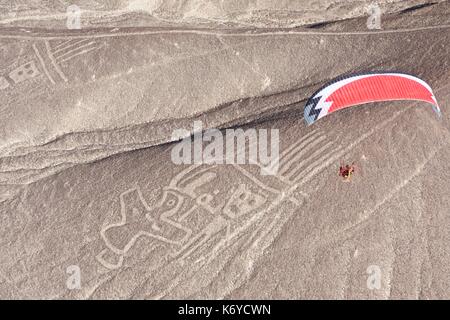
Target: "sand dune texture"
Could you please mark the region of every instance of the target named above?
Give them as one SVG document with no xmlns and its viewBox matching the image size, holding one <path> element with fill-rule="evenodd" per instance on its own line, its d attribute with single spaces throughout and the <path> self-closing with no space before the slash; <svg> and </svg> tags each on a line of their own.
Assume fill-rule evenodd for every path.
<svg viewBox="0 0 450 320">
<path fill-rule="evenodd" d="M 79 1 L 81 29 L 67 29 L 66 1 L 27 1 L 0 1 L 0 298 L 76 299 L 125 298 L 166 299 L 174 298 L 357 299 L 448 299 L 450 290 L 450 1 L 380 1 L 382 29 L 367 29 L 368 1 L 281 1 L 155 0 Z M 303 119 L 303 107 L 309 96 L 325 83 L 341 74 L 373 70 L 396 70 L 417 75 L 432 86 L 444 114 L 439 120 L 426 103 L 406 101 L 370 104 L 337 112 L 307 127 Z M 276 175 L 262 175 L 259 165 L 176 165 L 171 159 L 174 129 L 192 130 L 194 121 L 200 121 L 207 128 L 279 129 L 280 150 L 279 170 Z M 340 163 L 354 163 L 357 169 L 349 183 L 337 175 Z M 80 286 L 73 291 L 71 269 L 81 274 Z M 370 287 L 371 269 L 379 272 L 379 286 Z"/>
</svg>

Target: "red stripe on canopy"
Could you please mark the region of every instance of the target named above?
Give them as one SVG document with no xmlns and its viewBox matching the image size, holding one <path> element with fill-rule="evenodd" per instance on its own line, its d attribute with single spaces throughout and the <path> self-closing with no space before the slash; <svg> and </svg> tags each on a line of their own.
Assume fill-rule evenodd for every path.
<svg viewBox="0 0 450 320">
<path fill-rule="evenodd" d="M 419 82 L 405 77 L 394 75 L 384 75 L 380 74 L 367 77 L 361 79 L 357 79 L 349 83 L 338 89 L 330 95 L 326 101 L 333 103 L 327 113 L 351 106 L 371 102 L 395 100 L 421 100 L 436 105 L 436 102 L 431 98 L 433 93 Z"/>
</svg>

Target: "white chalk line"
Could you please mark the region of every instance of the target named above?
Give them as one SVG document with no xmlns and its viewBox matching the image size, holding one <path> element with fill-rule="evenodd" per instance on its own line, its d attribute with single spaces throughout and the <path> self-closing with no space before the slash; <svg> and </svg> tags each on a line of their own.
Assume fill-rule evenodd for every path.
<svg viewBox="0 0 450 320">
<path fill-rule="evenodd" d="M 45 63 L 37 48 L 35 44 L 32 45 L 34 51 L 37 56 L 42 67 L 44 72 L 48 78 L 51 82 L 53 84 L 55 84 L 55 82 L 48 71 L 45 65 Z"/>
<path fill-rule="evenodd" d="M 60 62 L 64 62 L 69 60 L 77 56 L 90 52 L 95 50 L 100 49 L 100 46 L 96 47 L 95 47 L 84 50 L 74 54 L 70 56 L 63 59 L 57 60 Z"/>
<path fill-rule="evenodd" d="M 56 55 L 56 53 L 60 52 L 73 47 L 83 43 L 90 40 L 91 39 L 81 39 L 81 40 L 70 43 L 67 45 L 56 50 L 53 47 L 54 51 L 51 52 L 55 55 Z M 69 42 L 72 41 L 71 39 Z"/>
<path fill-rule="evenodd" d="M 51 49 L 48 41 L 45 41 L 45 44 L 48 56 L 55 70 L 62 79 L 66 82 L 69 80 L 67 78 L 60 68 L 55 59 L 55 58 L 51 52 Z"/>
<path fill-rule="evenodd" d="M 282 163 L 281 164 L 282 169 L 281 167 L 280 173 L 281 175 L 285 175 L 289 172 L 298 167 L 296 166 L 292 169 L 291 170 L 291 166 L 296 164 L 296 160 L 301 162 L 299 164 L 305 163 L 303 162 L 307 160 L 305 158 L 302 162 L 301 159 L 311 149 L 312 149 L 319 144 L 325 140 L 327 138 L 324 136 L 320 135 L 317 137 L 312 137 L 312 142 L 310 138 L 299 145 L 300 151 L 292 156 L 289 161 Z"/>
</svg>

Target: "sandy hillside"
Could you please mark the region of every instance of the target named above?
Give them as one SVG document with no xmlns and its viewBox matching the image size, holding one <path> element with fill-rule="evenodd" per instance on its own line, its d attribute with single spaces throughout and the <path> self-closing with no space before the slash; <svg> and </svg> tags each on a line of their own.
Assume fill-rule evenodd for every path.
<svg viewBox="0 0 450 320">
<path fill-rule="evenodd" d="M 13 6 L 0 2 L 0 97 L 0 298 L 140 298 L 153 299 L 186 298 L 343 299 L 450 298 L 450 197 L 450 139 L 450 3 L 446 1 L 381 1 L 381 30 L 367 29 L 367 1 L 275 1 L 118 1 L 80 1 L 82 30 L 67 30 L 64 1 L 30 2 Z M 342 74 L 374 70 L 395 70 L 417 75 L 432 86 L 443 113 L 439 120 L 427 103 L 404 101 L 364 105 L 337 112 L 307 127 L 303 118 L 303 109 L 307 98 L 329 80 Z M 185 136 L 192 134 L 194 121 L 202 121 L 203 129 L 279 129 L 280 154 L 279 167 L 275 175 L 262 175 L 259 165 L 177 165 L 172 160 L 174 130 L 186 129 Z M 349 183 L 337 175 L 340 163 L 356 163 L 356 172 Z M 74 267 L 81 275 L 80 287 L 73 291 L 67 282 Z M 375 289 L 368 283 L 375 271 L 379 282 Z"/>
</svg>

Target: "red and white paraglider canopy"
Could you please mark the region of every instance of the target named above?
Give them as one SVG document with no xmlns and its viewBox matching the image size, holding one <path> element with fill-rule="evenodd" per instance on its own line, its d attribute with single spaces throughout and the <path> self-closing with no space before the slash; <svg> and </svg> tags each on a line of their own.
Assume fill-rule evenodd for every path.
<svg viewBox="0 0 450 320">
<path fill-rule="evenodd" d="M 368 73 L 339 77 L 328 84 L 315 93 L 307 102 L 304 111 L 304 118 L 308 124 L 312 124 L 317 120 L 337 110 L 352 106 L 373 102 L 400 100 L 415 100 L 427 102 L 433 105 L 434 110 L 440 115 L 440 110 L 438 104 L 430 86 L 422 80 L 412 75 L 402 73 L 390 72 L 374 72 Z"/>
</svg>

